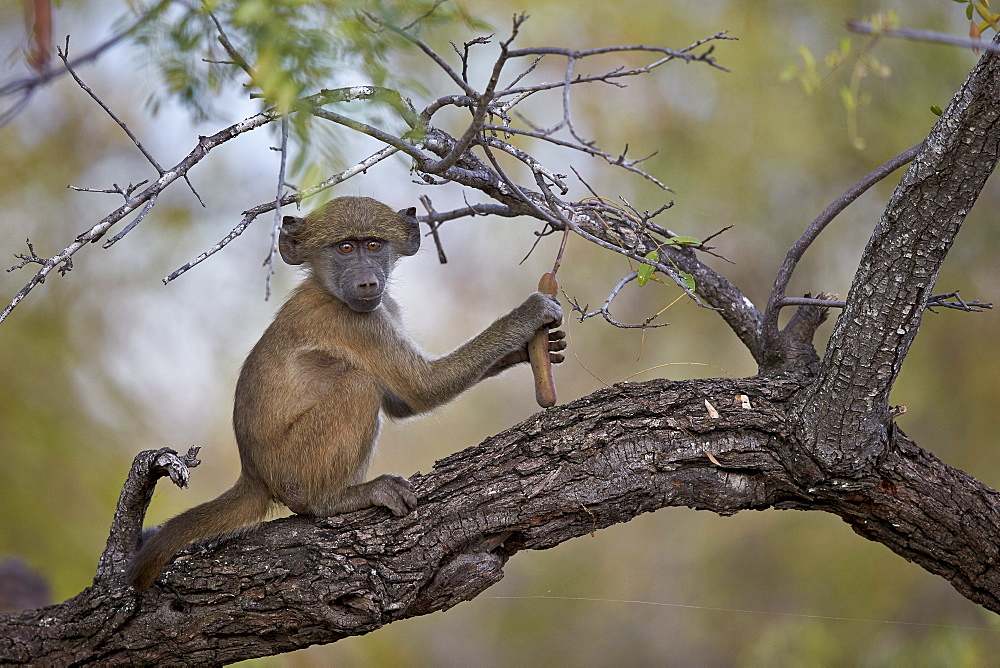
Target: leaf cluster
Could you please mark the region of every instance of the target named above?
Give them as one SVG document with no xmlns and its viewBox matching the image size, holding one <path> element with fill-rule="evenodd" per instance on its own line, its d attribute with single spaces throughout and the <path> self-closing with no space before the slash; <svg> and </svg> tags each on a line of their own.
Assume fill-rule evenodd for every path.
<svg viewBox="0 0 1000 668">
<path fill-rule="evenodd" d="M 283 113 L 293 109 L 300 98 L 319 88 L 341 86 L 344 73 L 356 81 L 360 72 L 373 85 L 384 85 L 391 77 L 399 87 L 414 86 L 414 81 L 400 81 L 391 65 L 393 55 L 411 44 L 391 31 L 372 30 L 371 17 L 399 25 L 419 20 L 421 27 L 457 21 L 470 25 L 474 22 L 462 9 L 440 0 L 409 0 L 403 5 L 381 0 L 207 0 L 202 3 L 173 3 L 161 6 L 133 37 L 149 54 L 162 81 L 166 96 L 180 102 L 198 120 L 216 117 L 219 95 L 228 84 L 240 83 L 266 106 Z M 151 107 L 156 110 L 164 100 L 156 93 L 148 100 Z M 138 15 L 149 9 L 136 6 L 134 10 Z"/>
<path fill-rule="evenodd" d="M 990 7 L 990 0 L 952 0 L 966 6 L 965 13 L 967 18 L 970 22 L 970 36 L 974 39 L 978 39 L 988 28 L 1000 33 L 1000 13 L 994 13 Z"/>
<path fill-rule="evenodd" d="M 880 35 L 876 34 L 860 45 L 848 37 L 841 38 L 836 49 L 826 54 L 821 62 L 805 44 L 798 47 L 802 64 L 788 64 L 778 77 L 783 82 L 798 81 L 802 86 L 805 94 L 811 96 L 819 93 L 827 82 L 838 76 L 844 80 L 838 87 L 840 100 L 846 114 L 848 134 L 852 145 L 857 150 L 864 150 L 866 143 L 858 128 L 858 113 L 860 108 L 870 103 L 872 95 L 862 86 L 869 77 L 886 79 L 892 76 L 891 68 L 873 56 L 873 50 Z M 891 11 L 884 14 L 877 14 L 865 20 L 881 30 L 890 29 L 898 25 L 899 19 L 897 12 Z"/>
</svg>

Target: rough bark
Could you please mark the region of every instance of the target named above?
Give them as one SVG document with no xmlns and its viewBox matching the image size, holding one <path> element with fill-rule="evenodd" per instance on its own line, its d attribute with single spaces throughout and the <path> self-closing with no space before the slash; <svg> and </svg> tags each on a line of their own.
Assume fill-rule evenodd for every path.
<svg viewBox="0 0 1000 668">
<path fill-rule="evenodd" d="M 803 434 L 819 464 L 830 472 L 872 464 L 885 447 L 889 394 L 914 338 L 939 271 L 966 216 L 995 167 L 1000 153 L 1000 54 L 987 51 L 946 109 L 897 187 L 862 256 L 845 307 L 830 338 L 818 379 L 802 398 Z"/>
<path fill-rule="evenodd" d="M 794 398 L 809 378 L 790 374 L 768 378 L 622 384 L 546 411 L 482 443 L 438 462 L 429 474 L 413 476 L 421 505 L 408 517 L 394 518 L 379 509 L 319 521 L 298 516 L 266 523 L 247 535 L 192 546 L 181 553 L 150 592 L 136 593 L 114 572 L 99 576 L 92 587 L 63 604 L 8 616 L 0 623 L 0 662 L 63 665 L 77 663 L 222 663 L 283 652 L 369 632 L 393 621 L 449 608 L 474 597 L 501 578 L 505 561 L 522 549 L 543 549 L 665 506 L 684 506 L 728 515 L 750 508 L 820 509 L 840 515 L 861 535 L 885 544 L 952 582 L 959 591 L 992 610 L 1000 610 L 1000 580 L 994 567 L 1000 508 L 999 494 L 925 453 L 896 431 L 876 476 L 829 478 L 805 487 L 776 453 L 798 447 L 787 425 Z M 719 414 L 711 417 L 706 400 Z"/>
</svg>

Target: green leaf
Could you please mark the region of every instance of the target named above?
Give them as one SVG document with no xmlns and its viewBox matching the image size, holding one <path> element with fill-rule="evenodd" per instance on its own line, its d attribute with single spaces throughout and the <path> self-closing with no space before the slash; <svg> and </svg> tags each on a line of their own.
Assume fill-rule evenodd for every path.
<svg viewBox="0 0 1000 668">
<path fill-rule="evenodd" d="M 681 279 L 681 283 L 688 289 L 692 291 L 695 289 L 696 284 L 694 279 L 692 275 L 685 272 L 678 272 Z"/>
<path fill-rule="evenodd" d="M 687 236 L 675 236 L 668 239 L 664 242 L 668 245 L 701 245 L 701 240 Z"/>
<path fill-rule="evenodd" d="M 643 286 L 648 282 L 652 275 L 655 268 L 651 264 L 641 263 L 637 272 L 638 276 L 637 279 L 639 286 Z M 644 257 L 654 262 L 659 262 L 659 253 L 655 250 L 648 252 Z"/>
<path fill-rule="evenodd" d="M 932 105 L 930 108 L 931 112 L 937 116 L 942 116 L 943 112 L 942 108 L 936 105 Z"/>
</svg>

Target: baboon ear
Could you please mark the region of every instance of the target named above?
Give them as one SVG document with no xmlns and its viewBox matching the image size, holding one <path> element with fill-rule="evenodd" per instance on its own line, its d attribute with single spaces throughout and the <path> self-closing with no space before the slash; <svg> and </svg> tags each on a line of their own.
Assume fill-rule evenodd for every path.
<svg viewBox="0 0 1000 668">
<path fill-rule="evenodd" d="M 284 216 L 282 220 L 282 224 L 279 234 L 279 239 L 278 244 L 281 257 L 287 264 L 294 265 L 300 265 L 305 261 L 299 241 L 297 233 L 301 228 L 304 222 L 303 218 L 291 216 Z"/>
<path fill-rule="evenodd" d="M 419 249 L 420 243 L 420 234 L 419 223 L 416 218 L 416 210 L 414 206 L 406 209 L 402 209 L 397 212 L 400 217 L 404 232 L 405 240 L 401 245 L 399 251 L 401 255 L 408 256 L 414 255 Z"/>
</svg>

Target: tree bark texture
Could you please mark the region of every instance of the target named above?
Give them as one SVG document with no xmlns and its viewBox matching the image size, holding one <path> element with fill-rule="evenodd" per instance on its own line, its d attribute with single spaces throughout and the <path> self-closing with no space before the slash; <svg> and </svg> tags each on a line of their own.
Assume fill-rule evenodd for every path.
<svg viewBox="0 0 1000 668">
<path fill-rule="evenodd" d="M 506 560 L 523 549 L 543 549 L 665 506 L 683 506 L 726 514 L 765 508 L 820 510 L 838 514 L 859 533 L 948 580 L 959 592 L 988 609 L 1000 612 L 1000 572 L 997 568 L 1000 504 L 998 493 L 919 448 L 894 425 L 888 397 L 946 253 L 1000 154 L 1000 54 L 987 52 L 933 130 L 876 227 L 821 364 L 808 341 L 823 313 L 811 306 L 785 332 L 800 361 L 749 379 L 658 380 L 606 388 L 567 405 L 551 408 L 490 439 L 438 462 L 430 473 L 413 477 L 420 507 L 406 517 L 394 518 L 381 508 L 325 519 L 294 517 L 266 523 L 243 535 L 189 546 L 175 558 L 153 588 L 140 594 L 125 585 L 124 566 L 133 549 L 153 480 L 168 473 L 183 483 L 184 469 L 197 461 L 163 452 L 141 453 L 130 475 L 93 586 L 62 604 L 0 617 L 0 664 L 224 663 L 283 652 L 369 632 L 393 621 L 449 608 L 474 597 L 501 578 Z M 761 318 L 748 300 L 721 314 L 759 360 L 769 358 L 752 340 Z M 718 300 L 732 287 L 720 280 L 706 298 Z"/>
</svg>

